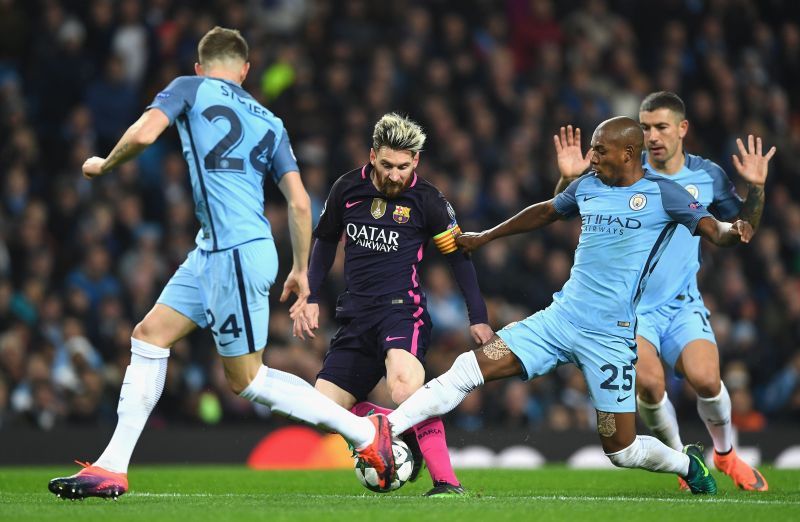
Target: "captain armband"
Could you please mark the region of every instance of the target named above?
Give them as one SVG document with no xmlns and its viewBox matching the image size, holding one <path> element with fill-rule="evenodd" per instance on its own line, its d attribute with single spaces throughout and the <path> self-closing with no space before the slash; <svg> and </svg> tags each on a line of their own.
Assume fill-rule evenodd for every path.
<svg viewBox="0 0 800 522">
<path fill-rule="evenodd" d="M 449 254 L 456 251 L 458 247 L 456 243 L 455 238 L 462 233 L 460 228 L 457 224 L 453 224 L 452 226 L 443 232 L 434 236 L 433 239 L 436 246 L 442 254 Z"/>
</svg>

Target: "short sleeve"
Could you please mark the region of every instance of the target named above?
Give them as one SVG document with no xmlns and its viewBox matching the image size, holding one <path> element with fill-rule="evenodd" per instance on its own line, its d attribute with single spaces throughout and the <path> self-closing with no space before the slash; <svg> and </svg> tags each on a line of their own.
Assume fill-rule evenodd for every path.
<svg viewBox="0 0 800 522">
<path fill-rule="evenodd" d="M 457 250 L 455 239 L 461 232 L 460 228 L 457 222 L 455 211 L 450 203 L 440 191 L 435 197 L 429 198 L 429 202 L 426 206 L 427 222 L 429 230 L 438 249 L 444 254 L 448 254 Z"/>
<path fill-rule="evenodd" d="M 333 186 L 324 205 L 318 224 L 313 234 L 315 238 L 325 241 L 332 242 L 336 242 L 340 239 L 343 228 L 342 203 L 342 192 L 344 188 L 343 176 Z"/>
<path fill-rule="evenodd" d="M 661 198 L 663 207 L 671 219 L 687 227 L 692 234 L 694 234 L 698 223 L 702 218 L 711 216 L 707 209 L 679 184 L 669 179 L 658 179 L 657 182 L 661 192 Z"/>
<path fill-rule="evenodd" d="M 156 108 L 160 110 L 168 117 L 171 126 L 176 119 L 190 109 L 194 104 L 197 92 L 204 78 L 195 76 L 183 76 L 175 79 L 163 90 L 157 94 L 147 109 Z"/>
<path fill-rule="evenodd" d="M 552 202 L 554 209 L 564 218 L 570 218 L 579 214 L 579 207 L 577 202 L 576 193 L 578 187 L 581 182 L 589 176 L 593 174 L 591 172 L 580 177 L 568 185 L 564 191 L 555 196 Z"/>
<path fill-rule="evenodd" d="M 737 193 L 735 187 L 723 169 L 713 162 L 708 162 L 711 166 L 707 169 L 713 180 L 713 200 L 710 206 L 714 213 L 722 219 L 727 220 L 734 218 L 740 213 L 743 204 L 742 200 Z"/>
<path fill-rule="evenodd" d="M 271 173 L 276 185 L 286 173 L 293 171 L 299 172 L 299 169 L 296 158 L 293 152 L 288 134 L 284 128 L 280 141 L 279 141 L 272 160 Z"/>
</svg>

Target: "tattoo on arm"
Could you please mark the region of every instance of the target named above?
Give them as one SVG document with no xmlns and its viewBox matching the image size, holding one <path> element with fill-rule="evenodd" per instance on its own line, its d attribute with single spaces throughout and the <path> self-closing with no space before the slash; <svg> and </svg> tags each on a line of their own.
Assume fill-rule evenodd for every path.
<svg viewBox="0 0 800 522">
<path fill-rule="evenodd" d="M 765 197 L 764 188 L 759 186 L 751 185 L 747 196 L 740 213 L 739 218 L 750 223 L 754 230 L 758 228 L 764 207 Z"/>
<path fill-rule="evenodd" d="M 500 359 L 511 353 L 510 350 L 504 341 L 500 337 L 496 336 L 483 346 L 483 353 L 489 359 L 495 361 Z"/>
<path fill-rule="evenodd" d="M 127 159 L 126 154 L 129 149 L 129 142 L 124 142 L 115 147 L 109 155 L 105 162 L 104 167 L 106 170 L 110 170 L 122 163 Z"/>
<path fill-rule="evenodd" d="M 615 416 L 613 413 L 598 411 L 597 414 L 597 428 L 600 436 L 608 438 L 613 436 L 616 432 Z"/>
</svg>

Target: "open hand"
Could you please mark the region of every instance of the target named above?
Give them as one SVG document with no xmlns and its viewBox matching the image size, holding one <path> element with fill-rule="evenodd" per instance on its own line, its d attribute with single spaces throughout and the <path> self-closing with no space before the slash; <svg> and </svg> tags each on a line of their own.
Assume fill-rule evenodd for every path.
<svg viewBox="0 0 800 522">
<path fill-rule="evenodd" d="M 748 146 L 746 150 L 743 141 L 738 137 L 736 141 L 740 156 L 734 154 L 732 158 L 734 166 L 741 177 L 751 184 L 761 186 L 765 184 L 768 173 L 768 164 L 770 160 L 775 154 L 777 149 L 773 145 L 766 155 L 762 155 L 762 141 L 761 137 L 756 137 L 755 140 L 753 135 L 748 135 Z"/>
<path fill-rule="evenodd" d="M 591 149 L 583 156 L 580 143 L 580 128 L 575 128 L 574 133 L 572 125 L 560 128 L 560 135 L 554 135 L 553 137 L 557 155 L 557 163 L 560 175 L 566 179 L 574 179 L 580 176 L 585 170 L 589 168 Z"/>
</svg>

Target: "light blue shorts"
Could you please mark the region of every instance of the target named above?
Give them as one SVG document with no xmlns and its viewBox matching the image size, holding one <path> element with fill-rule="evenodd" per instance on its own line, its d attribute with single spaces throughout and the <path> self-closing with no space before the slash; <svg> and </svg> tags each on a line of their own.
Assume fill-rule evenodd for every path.
<svg viewBox="0 0 800 522">
<path fill-rule="evenodd" d="M 593 332 L 574 325 L 551 306 L 521 321 L 510 324 L 496 333 L 521 362 L 528 380 L 549 373 L 558 366 L 572 362 L 580 368 L 586 380 L 592 403 L 598 411 L 617 413 L 636 412 L 635 389 L 635 363 L 637 359 L 635 341 L 604 333 Z"/>
<path fill-rule="evenodd" d="M 219 252 L 209 252 L 195 247 L 177 270 L 164 289 L 157 301 L 181 313 L 202 328 L 208 327 L 214 336 L 218 353 L 227 357 L 243 355 L 263 349 L 267 342 L 269 314 L 269 289 L 274 282 L 277 274 L 278 262 L 274 241 L 265 239 L 253 241 Z"/>
<path fill-rule="evenodd" d="M 710 324 L 710 314 L 699 295 L 683 294 L 660 308 L 638 315 L 637 334 L 653 344 L 662 360 L 674 370 L 678 358 L 687 344 L 695 340 L 707 340 L 716 345 L 716 340 Z"/>
</svg>

